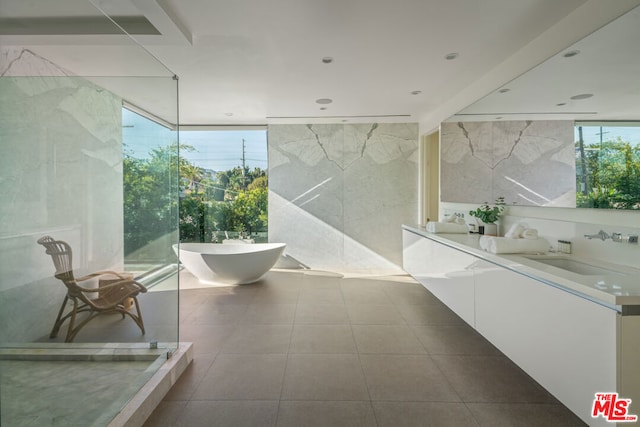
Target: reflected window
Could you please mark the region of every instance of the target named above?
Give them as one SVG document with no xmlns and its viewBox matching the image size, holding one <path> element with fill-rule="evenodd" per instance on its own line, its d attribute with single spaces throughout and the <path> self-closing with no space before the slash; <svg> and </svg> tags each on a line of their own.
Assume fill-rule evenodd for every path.
<svg viewBox="0 0 640 427">
<path fill-rule="evenodd" d="M 576 153 L 576 207 L 612 209 L 640 209 L 640 122 L 603 122 L 599 123 L 589 122 L 577 122 L 575 127 Z"/>
</svg>

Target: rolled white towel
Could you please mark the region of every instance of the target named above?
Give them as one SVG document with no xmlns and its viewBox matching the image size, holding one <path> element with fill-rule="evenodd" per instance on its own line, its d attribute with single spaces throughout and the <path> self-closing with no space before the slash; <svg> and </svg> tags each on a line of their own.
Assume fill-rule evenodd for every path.
<svg viewBox="0 0 640 427">
<path fill-rule="evenodd" d="M 521 238 L 523 232 L 526 228 L 524 224 L 521 223 L 517 223 L 511 226 L 511 227 L 504 236 L 505 238 L 516 239 Z"/>
<path fill-rule="evenodd" d="M 456 215 L 452 214 L 448 215 L 450 216 L 445 216 L 441 222 L 446 223 L 454 223 L 456 222 L 458 217 Z"/>
<path fill-rule="evenodd" d="M 521 233 L 522 238 L 526 239 L 530 239 L 533 240 L 538 239 L 538 231 L 539 230 L 535 229 L 528 228 L 524 230 Z"/>
<path fill-rule="evenodd" d="M 455 221 L 456 224 L 457 222 L 457 224 L 466 226 L 466 222 L 463 218 L 459 217 L 457 217 Z"/>
<path fill-rule="evenodd" d="M 467 229 L 466 225 L 459 224 L 455 223 L 443 222 L 428 222 L 426 226 L 426 231 L 433 233 L 445 233 L 466 234 L 468 230 Z"/>
<path fill-rule="evenodd" d="M 547 240 L 543 238 L 531 239 L 512 239 L 500 237 L 481 236 L 479 243 L 480 247 L 486 251 L 497 254 L 534 253 L 546 253 L 550 246 Z"/>
</svg>

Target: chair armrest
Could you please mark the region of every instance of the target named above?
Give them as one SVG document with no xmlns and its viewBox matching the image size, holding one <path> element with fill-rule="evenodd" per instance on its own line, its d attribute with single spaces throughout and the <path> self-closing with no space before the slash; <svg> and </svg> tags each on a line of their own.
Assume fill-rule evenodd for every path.
<svg viewBox="0 0 640 427">
<path fill-rule="evenodd" d="M 102 271 L 98 271 L 79 278 L 76 278 L 76 282 L 79 282 L 88 280 L 99 276 L 106 275 L 113 275 L 121 279 L 126 280 L 131 280 L 126 276 L 123 275 L 128 273 L 120 273 L 113 271 L 108 270 L 104 270 Z"/>
<path fill-rule="evenodd" d="M 147 292 L 147 288 L 143 285 L 135 280 L 129 279 L 125 279 L 95 288 L 86 288 L 78 286 L 79 289 L 83 292 L 93 292 L 91 293 L 99 292 L 103 292 L 111 290 L 111 289 L 119 287 L 126 284 L 135 284 L 139 291 L 143 293 Z"/>
</svg>

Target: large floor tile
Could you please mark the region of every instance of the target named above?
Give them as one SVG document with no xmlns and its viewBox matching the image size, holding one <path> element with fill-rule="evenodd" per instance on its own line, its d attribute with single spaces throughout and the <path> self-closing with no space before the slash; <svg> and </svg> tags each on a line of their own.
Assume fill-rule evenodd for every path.
<svg viewBox="0 0 640 427">
<path fill-rule="evenodd" d="M 296 308 L 295 323 L 298 324 L 349 324 L 349 319 L 346 308 L 344 304 L 317 304 L 311 303 L 305 304 L 299 303 Z"/>
<path fill-rule="evenodd" d="M 467 405 L 475 418 L 481 426 L 494 427 L 545 427 L 549 426 L 560 427 L 570 427 L 587 426 L 584 422 L 564 406 L 559 404 L 488 404 L 472 403 Z"/>
<path fill-rule="evenodd" d="M 445 377 L 429 356 L 407 355 L 360 355 L 361 361 L 370 395 L 372 400 L 385 401 L 438 401 L 459 402 L 460 399 Z"/>
<path fill-rule="evenodd" d="M 340 288 L 332 289 L 325 289 L 305 288 L 303 287 L 300 291 L 298 302 L 301 304 L 344 304 L 344 300 Z"/>
<path fill-rule="evenodd" d="M 356 353 L 356 346 L 354 340 L 352 331 L 350 325 L 312 325 L 296 324 L 294 327 L 289 350 L 289 353 Z"/>
<path fill-rule="evenodd" d="M 278 400 L 280 397 L 286 360 L 286 355 L 255 355 L 234 354 L 230 355 L 218 355 L 216 359 L 192 396 L 190 400 Z"/>
<path fill-rule="evenodd" d="M 288 286 L 277 286 L 263 287 L 257 291 L 253 300 L 252 299 L 252 304 L 297 304 L 299 293 L 299 287 L 292 287 Z"/>
<path fill-rule="evenodd" d="M 184 401 L 189 400 L 201 382 L 208 372 L 213 363 L 214 357 L 196 356 L 192 361 L 173 386 L 164 398 L 165 401 Z"/>
<path fill-rule="evenodd" d="M 558 403 L 552 396 L 511 361 L 503 356 L 435 356 L 431 356 L 453 386 L 464 402 L 489 402 Z"/>
<path fill-rule="evenodd" d="M 280 427 L 354 427 L 376 427 L 376 421 L 370 401 L 281 401 L 278 415 L 277 426 Z"/>
<path fill-rule="evenodd" d="M 282 400 L 368 400 L 369 398 L 357 355 L 329 354 L 292 354 L 288 357 L 282 396 Z"/>
<path fill-rule="evenodd" d="M 342 289 L 344 299 L 346 304 L 392 304 L 391 299 L 382 290 L 368 289 L 352 289 L 348 287 Z"/>
<path fill-rule="evenodd" d="M 435 297 L 420 284 L 408 283 L 394 283 L 392 284 L 386 284 L 383 289 L 391 300 L 398 305 L 422 305 L 437 302 L 437 298 Z"/>
<path fill-rule="evenodd" d="M 349 304 L 346 306 L 350 322 L 353 326 L 359 324 L 366 325 L 404 325 L 405 321 L 404 320 L 394 305 L 390 304 Z"/>
<path fill-rule="evenodd" d="M 417 325 L 413 326 L 414 332 L 429 354 L 490 355 L 501 355 L 500 351 L 496 348 L 471 327 L 466 325 L 437 325 L 421 326 Z"/>
<path fill-rule="evenodd" d="M 239 323 L 248 324 L 292 324 L 294 320 L 296 308 L 296 304 L 279 304 L 264 303 L 260 304 L 250 304 L 244 314 Z"/>
<path fill-rule="evenodd" d="M 474 419 L 471 413 L 463 403 L 438 402 L 373 402 L 374 409 L 377 421 L 378 427 L 400 427 L 433 426 L 444 427 L 448 426 L 455 427 L 477 427 L 478 423 Z"/>
<path fill-rule="evenodd" d="M 195 324 L 200 325 L 225 325 L 238 323 L 249 306 L 246 304 L 217 304 L 206 302 L 200 305 L 193 311 L 191 315 L 187 317 L 183 323 L 187 325 Z"/>
<path fill-rule="evenodd" d="M 384 292 L 384 286 L 389 284 L 391 284 L 383 279 L 372 277 L 357 277 L 355 278 L 345 278 L 340 282 L 340 286 L 343 291 L 357 291 L 361 290 L 370 291 L 372 290 Z"/>
<path fill-rule="evenodd" d="M 392 354 L 424 354 L 425 351 L 422 345 L 415 336 L 413 331 L 407 325 L 352 325 L 353 332 L 359 353 Z"/>
<path fill-rule="evenodd" d="M 292 325 L 246 325 L 242 324 L 237 326 L 236 328 L 226 341 L 221 351 L 223 353 L 251 353 L 264 354 L 279 353 L 283 354 L 288 352 L 291 335 Z"/>
<path fill-rule="evenodd" d="M 208 427 L 212 426 L 219 427 L 267 427 L 275 425 L 278 409 L 278 401 L 243 400 L 241 401 L 193 401 L 189 402 L 176 425 L 188 427 Z"/>
<path fill-rule="evenodd" d="M 180 329 L 180 341 L 187 342 L 191 342 L 194 344 L 193 349 L 195 355 L 206 355 L 215 356 L 222 348 L 227 339 L 231 336 L 232 332 L 236 329 L 236 325 L 214 325 L 204 324 L 200 325 L 196 324 L 184 324 Z"/>
<path fill-rule="evenodd" d="M 178 423 L 184 410 L 188 403 L 188 401 L 162 401 L 144 423 L 143 427 L 173 427 Z"/>
<path fill-rule="evenodd" d="M 248 285 L 244 286 L 238 286 L 219 288 L 215 289 L 207 299 L 206 304 L 224 305 L 225 304 L 250 304 L 256 296 L 257 288 L 253 288 Z"/>
<path fill-rule="evenodd" d="M 431 303 L 422 305 L 409 305 L 405 304 L 397 305 L 396 307 L 407 324 L 418 325 L 462 325 L 466 323 L 450 309 L 440 302 Z"/>
<path fill-rule="evenodd" d="M 339 290 L 342 279 L 342 275 L 332 272 L 315 270 L 308 270 L 304 272 L 303 279 L 301 283 L 301 290 L 316 290 L 320 289 L 331 290 Z"/>
</svg>

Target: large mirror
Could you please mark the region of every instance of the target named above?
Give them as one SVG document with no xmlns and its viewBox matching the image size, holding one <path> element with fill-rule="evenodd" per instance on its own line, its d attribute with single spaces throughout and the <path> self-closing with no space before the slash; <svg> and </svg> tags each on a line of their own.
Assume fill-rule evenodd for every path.
<svg viewBox="0 0 640 427">
<path fill-rule="evenodd" d="M 443 187 L 442 201 L 463 202 L 480 202 L 504 196 L 509 204 L 537 206 L 579 207 L 640 210 L 640 68 L 640 8 L 639 6 L 449 118 L 441 127 L 443 180 L 450 188 Z"/>
</svg>

